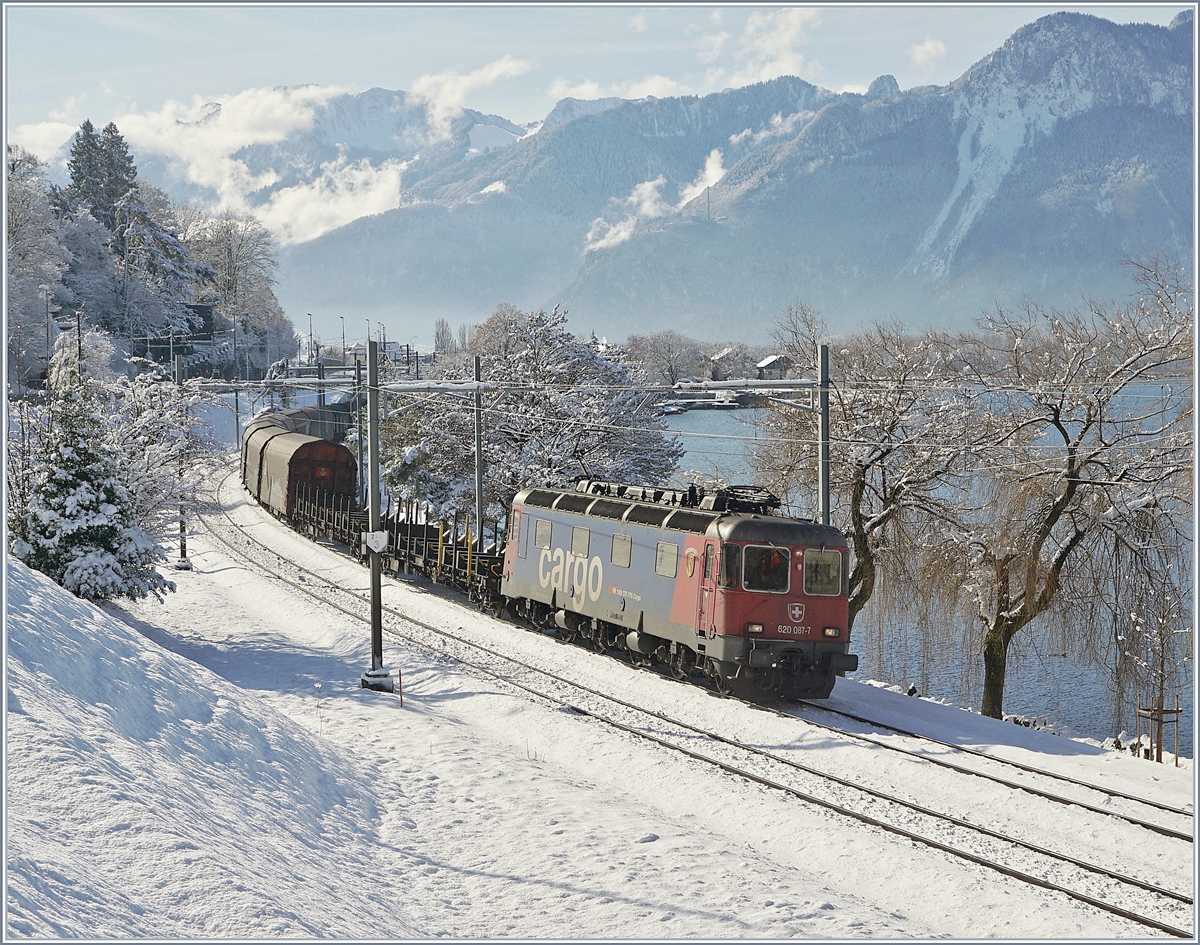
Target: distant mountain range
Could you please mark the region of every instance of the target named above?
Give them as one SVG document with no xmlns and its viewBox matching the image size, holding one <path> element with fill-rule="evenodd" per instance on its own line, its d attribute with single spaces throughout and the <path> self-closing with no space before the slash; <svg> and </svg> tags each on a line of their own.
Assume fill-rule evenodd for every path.
<svg viewBox="0 0 1200 945">
<path fill-rule="evenodd" d="M 966 325 L 995 300 L 1060 304 L 1128 292 L 1118 259 L 1162 251 L 1191 258 L 1193 219 L 1193 18 L 1188 10 L 1167 27 L 1116 24 L 1093 16 L 1061 12 L 1030 23 L 951 85 L 900 90 L 892 76 L 879 77 L 865 94 L 833 93 L 791 76 L 701 97 L 560 102 L 541 124 L 527 127 L 467 110 L 452 120 L 445 138 L 432 142 L 427 110 L 405 93 L 377 89 L 330 100 L 307 132 L 238 154 L 254 174 L 271 168 L 276 182 L 252 199 L 267 200 L 272 190 L 305 179 L 330 160 L 404 161 L 399 208 L 360 219 L 284 251 L 278 296 L 294 317 L 312 311 L 328 326 L 340 315 L 385 321 L 390 337 L 429 339 L 434 319 L 480 322 L 502 301 L 528 308 L 564 303 L 575 328 L 609 336 L 669 328 L 704 337 L 765 341 L 775 312 L 800 298 L 822 309 L 836 331 L 876 316 L 897 316 L 915 324 Z M 159 167 L 164 186 L 179 191 Z"/>
</svg>

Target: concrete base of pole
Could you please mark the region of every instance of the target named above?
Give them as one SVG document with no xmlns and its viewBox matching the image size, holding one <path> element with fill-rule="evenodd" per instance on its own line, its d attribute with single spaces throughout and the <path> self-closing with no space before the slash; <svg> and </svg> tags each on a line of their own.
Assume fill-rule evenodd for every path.
<svg viewBox="0 0 1200 945">
<path fill-rule="evenodd" d="M 185 570 L 189 571 L 193 569 L 193 567 L 190 561 L 187 557 L 180 557 L 173 566 L 177 570 Z"/>
<path fill-rule="evenodd" d="M 377 669 L 369 670 L 363 673 L 360 679 L 361 687 L 375 691 L 394 693 L 396 689 L 395 681 L 392 677 L 390 670 L 384 667 Z"/>
</svg>

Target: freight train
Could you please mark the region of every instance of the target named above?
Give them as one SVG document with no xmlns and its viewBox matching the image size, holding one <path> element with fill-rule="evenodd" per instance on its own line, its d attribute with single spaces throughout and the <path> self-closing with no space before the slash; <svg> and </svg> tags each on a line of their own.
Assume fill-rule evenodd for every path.
<svg viewBox="0 0 1200 945">
<path fill-rule="evenodd" d="M 779 499 L 756 487 L 682 490 L 583 480 L 572 489 L 531 487 L 514 496 L 506 528 L 494 527 L 492 545 L 474 538 L 488 529 L 429 520 L 412 501 L 383 515 L 389 542 L 383 563 L 396 573 L 416 573 L 463 590 L 484 610 L 508 615 L 569 642 L 580 640 L 600 651 L 624 652 L 635 664 L 665 666 L 677 678 L 707 678 L 720 693 L 751 687 L 791 698 L 828 698 L 838 675 L 857 670 L 858 658 L 848 650 L 848 549 L 842 534 L 832 527 L 779 515 Z M 358 551 L 366 517 L 356 502 L 354 456 L 343 446 L 302 434 L 285 411 L 261 417 L 248 425 L 243 439 L 241 472 L 245 487 L 261 504 L 309 534 L 324 533 Z"/>
</svg>

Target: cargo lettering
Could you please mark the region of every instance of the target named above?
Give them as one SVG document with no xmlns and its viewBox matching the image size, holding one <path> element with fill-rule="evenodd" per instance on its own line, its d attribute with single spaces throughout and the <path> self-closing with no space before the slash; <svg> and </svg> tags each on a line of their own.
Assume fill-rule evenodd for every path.
<svg viewBox="0 0 1200 945">
<path fill-rule="evenodd" d="M 565 596 L 570 595 L 576 608 L 582 606 L 585 597 L 594 602 L 599 599 L 603 581 L 603 565 L 599 556 L 594 556 L 589 561 L 586 557 L 566 554 L 562 548 L 542 549 L 539 557 L 538 570 L 539 585 L 543 588 L 552 587 Z"/>
</svg>

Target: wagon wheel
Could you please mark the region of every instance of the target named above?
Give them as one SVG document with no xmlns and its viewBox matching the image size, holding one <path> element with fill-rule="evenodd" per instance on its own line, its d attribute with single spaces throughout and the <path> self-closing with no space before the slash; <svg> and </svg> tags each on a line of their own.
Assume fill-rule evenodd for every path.
<svg viewBox="0 0 1200 945">
<path fill-rule="evenodd" d="M 591 644 L 595 652 L 602 654 L 606 652 L 608 647 L 605 637 L 605 632 L 599 628 L 594 630 L 591 639 Z"/>
<path fill-rule="evenodd" d="M 578 635 L 576 630 L 559 628 L 558 631 L 558 637 L 559 641 L 565 644 L 569 644 L 574 643 Z"/>
</svg>

